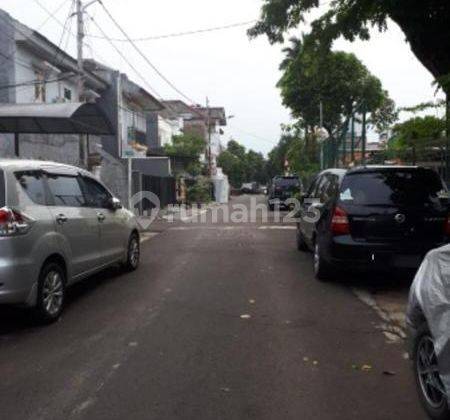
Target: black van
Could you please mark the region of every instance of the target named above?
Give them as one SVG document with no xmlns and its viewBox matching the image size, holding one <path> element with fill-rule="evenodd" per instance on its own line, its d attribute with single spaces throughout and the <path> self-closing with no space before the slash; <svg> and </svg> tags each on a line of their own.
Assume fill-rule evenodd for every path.
<svg viewBox="0 0 450 420">
<path fill-rule="evenodd" d="M 393 166 L 368 166 L 348 170 L 332 169 L 323 172 L 314 180 L 307 193 L 302 196 L 301 209 L 297 225 L 297 245 L 299 250 L 311 249 L 314 253 L 314 269 L 317 279 L 326 280 L 336 268 L 347 268 L 363 270 L 388 270 L 394 268 L 416 269 L 428 251 L 449 242 L 450 234 L 449 203 L 447 188 L 438 174 L 432 170 L 419 167 Z"/>
</svg>

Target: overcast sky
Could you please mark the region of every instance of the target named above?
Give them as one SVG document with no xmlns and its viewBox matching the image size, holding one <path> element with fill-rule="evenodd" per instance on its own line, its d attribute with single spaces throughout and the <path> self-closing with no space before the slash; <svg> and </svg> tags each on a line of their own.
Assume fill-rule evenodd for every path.
<svg viewBox="0 0 450 420">
<path fill-rule="evenodd" d="M 197 102 L 204 104 L 208 95 L 212 106 L 224 106 L 228 114 L 235 117 L 229 121 L 224 141 L 232 136 L 249 148 L 266 153 L 278 142 L 280 131 L 280 124 L 289 122 L 289 112 L 282 106 L 279 93 L 275 86 L 280 77 L 278 66 L 282 57 L 281 46 L 271 46 L 264 37 L 249 41 L 245 26 L 221 31 L 137 43 L 156 67 L 185 94 Z M 260 0 L 192 0 L 103 0 L 105 5 L 133 38 L 182 32 L 250 21 L 259 17 Z M 355 53 L 381 81 L 399 106 L 407 106 L 435 99 L 435 89 L 432 85 L 432 77 L 413 55 L 401 31 L 392 23 L 387 33 L 381 34 L 375 31 L 371 41 L 351 43 L 339 41 L 335 47 Z M 53 12 L 64 0 L 2 0 L 1 7 L 25 24 L 37 29 L 47 20 L 48 14 L 37 4 L 40 3 Z M 126 43 L 116 43 L 130 61 L 145 76 L 153 90 L 166 99 L 182 98 L 159 77 Z M 93 50 L 86 49 L 86 54 L 126 72 L 134 80 L 142 84 L 139 79 L 107 42 L 100 39 L 86 38 Z M 98 4 L 94 4 L 87 9 L 109 37 L 122 37 Z M 52 41 L 58 44 L 63 28 L 53 20 L 49 20 L 39 30 Z M 68 14 L 71 0 L 67 0 L 55 17 L 64 22 Z M 86 28 L 91 35 L 100 35 L 98 30 L 91 22 Z M 72 36 L 68 44 L 68 53 L 75 54 L 75 40 Z M 75 20 L 71 28 L 75 33 Z"/>
</svg>

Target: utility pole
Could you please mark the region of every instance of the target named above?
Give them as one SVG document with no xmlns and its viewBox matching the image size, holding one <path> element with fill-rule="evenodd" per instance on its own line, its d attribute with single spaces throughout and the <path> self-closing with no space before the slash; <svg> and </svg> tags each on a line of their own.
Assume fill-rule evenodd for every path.
<svg viewBox="0 0 450 420">
<path fill-rule="evenodd" d="M 361 138 L 362 144 L 362 165 L 365 166 L 366 164 L 366 140 L 367 134 L 366 119 L 367 115 L 366 110 L 366 106 L 364 103 L 362 111 L 362 140 Z"/>
<path fill-rule="evenodd" d="M 207 142 L 208 142 L 207 146 L 208 164 L 208 174 L 211 179 L 212 176 L 212 166 L 211 145 L 211 136 L 212 138 L 211 129 L 211 111 L 210 106 L 209 99 L 207 96 L 206 100 L 207 114 L 207 121 L 208 137 Z"/>
<path fill-rule="evenodd" d="M 77 93 L 78 101 L 80 101 L 83 95 L 84 83 L 84 79 L 83 75 L 84 71 L 83 62 L 83 54 L 84 30 L 84 12 L 83 5 L 81 0 L 76 0 L 77 31 L 77 65 L 78 69 L 77 86 Z"/>
<path fill-rule="evenodd" d="M 76 0 L 77 33 L 77 65 L 78 69 L 77 84 L 77 98 L 78 102 L 82 102 L 84 87 L 84 75 L 83 56 L 84 28 L 84 10 L 82 0 Z M 84 168 L 88 168 L 88 155 L 86 135 L 80 134 L 79 142 L 80 152 L 80 159 L 81 163 Z"/>
<path fill-rule="evenodd" d="M 355 160 L 355 114 L 353 111 L 352 115 L 351 128 L 351 158 L 352 164 Z"/>
</svg>

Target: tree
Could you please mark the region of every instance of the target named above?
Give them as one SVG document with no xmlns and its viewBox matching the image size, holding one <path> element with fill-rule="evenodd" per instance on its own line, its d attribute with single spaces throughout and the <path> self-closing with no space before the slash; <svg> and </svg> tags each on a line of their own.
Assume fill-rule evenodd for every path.
<svg viewBox="0 0 450 420">
<path fill-rule="evenodd" d="M 302 40 L 292 39 L 290 48 L 285 49 L 286 57 L 280 67 L 283 73 L 278 85 L 280 89 L 284 105 L 291 109 L 293 117 L 298 118 L 305 131 L 305 151 L 310 148 L 310 139 L 315 136 L 316 128 L 320 123 L 320 117 L 319 108 L 322 103 L 323 115 L 323 126 L 328 132 L 332 143 L 336 145 L 343 132 L 348 125 L 350 119 L 355 112 L 372 114 L 373 124 L 379 127 L 384 127 L 396 119 L 394 102 L 389 98 L 388 94 L 382 87 L 381 81 L 373 75 L 354 54 L 339 51 L 321 50 L 314 38 L 310 36 L 304 36 Z"/>
<path fill-rule="evenodd" d="M 383 32 L 387 27 L 387 22 L 389 18 L 398 24 L 403 31 L 415 55 L 440 83 L 446 93 L 450 92 L 450 39 L 448 24 L 450 20 L 450 2 L 445 0 L 336 0 L 327 3 L 324 11 L 318 18 L 313 21 L 311 33 L 325 48 L 330 48 L 333 41 L 342 36 L 348 40 L 353 41 L 357 38 L 365 40 L 370 38 L 369 29 L 374 26 Z M 324 6 L 319 0 L 263 0 L 261 17 L 254 27 L 249 30 L 250 36 L 254 37 L 265 33 L 272 43 L 283 41 L 285 33 L 303 22 L 307 13 Z"/>
<path fill-rule="evenodd" d="M 230 140 L 227 145 L 227 149 L 221 153 L 218 159 L 218 164 L 224 171 L 228 175 L 231 185 L 236 188 L 240 188 L 243 182 L 257 182 L 264 185 L 268 180 L 267 167 L 267 163 L 263 155 L 252 150 L 246 150 L 246 148 L 234 140 Z"/>
<path fill-rule="evenodd" d="M 185 170 L 189 173 L 194 176 L 200 175 L 202 171 L 202 165 L 200 161 L 200 157 L 205 148 L 205 144 L 202 138 L 192 133 L 187 133 L 177 136 L 173 136 L 171 144 L 167 144 L 164 148 L 168 157 L 181 158 L 186 161 Z"/>
<path fill-rule="evenodd" d="M 432 116 L 426 116 L 424 117 L 415 117 L 396 125 L 393 130 L 393 137 L 390 142 L 389 147 L 389 151 L 396 156 L 406 160 L 411 160 L 414 165 L 419 160 L 424 160 L 433 148 L 444 149 L 445 143 L 445 120 Z"/>
</svg>

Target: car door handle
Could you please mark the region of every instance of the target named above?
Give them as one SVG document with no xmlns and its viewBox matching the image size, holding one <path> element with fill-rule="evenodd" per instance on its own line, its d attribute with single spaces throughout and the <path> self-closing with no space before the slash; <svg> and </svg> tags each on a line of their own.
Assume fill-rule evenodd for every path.
<svg viewBox="0 0 450 420">
<path fill-rule="evenodd" d="M 105 219 L 105 215 L 102 213 L 97 213 L 97 217 L 100 222 L 103 222 Z"/>
<path fill-rule="evenodd" d="M 67 222 L 68 220 L 67 216 L 64 215 L 64 214 L 60 214 L 56 216 L 56 219 L 57 223 L 62 224 Z"/>
</svg>

